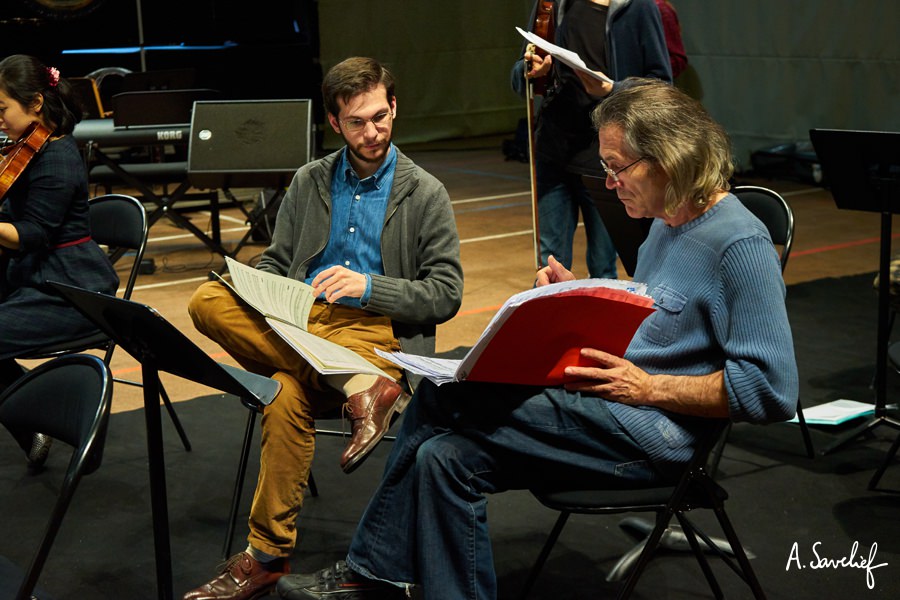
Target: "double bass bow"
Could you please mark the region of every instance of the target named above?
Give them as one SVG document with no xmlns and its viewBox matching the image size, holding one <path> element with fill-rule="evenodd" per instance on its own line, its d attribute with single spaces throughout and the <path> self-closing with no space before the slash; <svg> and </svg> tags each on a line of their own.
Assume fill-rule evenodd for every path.
<svg viewBox="0 0 900 600">
<path fill-rule="evenodd" d="M 548 89 L 547 80 L 549 76 L 545 76 L 537 79 L 530 79 L 526 76 L 531 69 L 530 61 L 526 61 L 523 75 L 526 79 L 526 102 L 532 207 L 533 233 L 533 241 L 536 269 L 543 268 L 540 246 L 540 241 L 538 211 L 538 199 L 535 160 L 535 132 L 534 95 L 544 95 Z M 555 8 L 553 0 L 538 0 L 534 20 L 531 29 L 532 33 L 548 41 L 553 41 L 555 37 Z M 526 53 L 546 57 L 546 52 L 540 50 L 533 44 L 527 44 Z"/>
<path fill-rule="evenodd" d="M 3 148 L 0 153 L 0 201 L 4 197 L 9 189 L 25 169 L 30 161 L 43 147 L 52 134 L 51 130 L 39 123 L 33 122 L 16 142 Z"/>
</svg>

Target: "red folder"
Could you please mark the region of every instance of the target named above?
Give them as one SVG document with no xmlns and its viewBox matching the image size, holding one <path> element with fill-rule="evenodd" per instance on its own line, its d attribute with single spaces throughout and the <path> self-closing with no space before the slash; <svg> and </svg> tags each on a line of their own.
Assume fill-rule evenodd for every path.
<svg viewBox="0 0 900 600">
<path fill-rule="evenodd" d="M 462 361 L 457 371 L 458 380 L 549 386 L 560 385 L 573 379 L 564 375 L 565 366 L 588 366 L 592 363 L 580 357 L 580 350 L 585 347 L 598 349 L 619 356 L 624 354 L 638 327 L 654 311 L 652 298 L 622 290 L 599 287 L 565 290 L 557 294 L 532 298 L 516 306 L 509 307 L 506 315 L 501 315 L 493 334 L 486 332 Z"/>
</svg>

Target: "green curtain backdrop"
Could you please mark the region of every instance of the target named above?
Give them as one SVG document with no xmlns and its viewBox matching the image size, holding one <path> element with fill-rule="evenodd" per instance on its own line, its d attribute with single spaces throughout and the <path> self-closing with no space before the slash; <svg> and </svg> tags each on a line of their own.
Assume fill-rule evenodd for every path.
<svg viewBox="0 0 900 600">
<path fill-rule="evenodd" d="M 690 69 L 676 83 L 700 99 L 733 137 L 739 169 L 748 167 L 751 151 L 785 142 L 807 141 L 809 127 L 900 131 L 900 45 L 897 41 L 900 3 L 874 0 L 673 0 L 681 20 Z M 388 64 L 398 76 L 397 143 L 427 141 L 514 132 L 517 121 L 526 114 L 524 103 L 509 88 L 509 71 L 522 43 L 514 27 L 527 25 L 531 0 L 482 0 L 471 4 L 407 0 L 321 0 L 319 5 L 323 68 L 353 54 L 373 55 Z"/>
<path fill-rule="evenodd" d="M 387 65 L 397 77 L 398 118 L 395 125 L 395 139 L 399 144 L 513 132 L 518 119 L 525 116 L 525 103 L 509 89 L 509 72 L 518 55 L 522 40 L 514 26 L 525 26 L 531 6 L 528 0 L 482 0 L 475 2 L 436 2 L 428 0 L 386 0 L 378 2 L 363 0 L 320 0 L 319 7 L 322 64 L 324 71 L 348 56 L 360 55 L 375 57 Z M 335 139 L 326 124 L 326 141 Z"/>
</svg>

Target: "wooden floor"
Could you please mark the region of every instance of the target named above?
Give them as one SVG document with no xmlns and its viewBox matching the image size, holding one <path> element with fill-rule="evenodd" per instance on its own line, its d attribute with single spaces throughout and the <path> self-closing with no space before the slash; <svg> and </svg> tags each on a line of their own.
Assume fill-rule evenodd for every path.
<svg viewBox="0 0 900 600">
<path fill-rule="evenodd" d="M 534 274 L 528 165 L 504 159 L 498 139 L 446 143 L 441 147 L 403 149 L 411 158 L 442 181 L 448 189 L 453 205 L 461 242 L 465 287 L 462 308 L 454 319 L 438 327 L 437 350 L 442 351 L 473 344 L 497 308 L 510 295 L 531 285 Z M 787 284 L 878 270 L 879 214 L 837 210 L 829 191 L 796 182 L 739 178 L 739 182 L 767 186 L 784 195 L 794 211 L 796 225 L 793 250 L 785 275 Z M 221 348 L 195 331 L 185 309 L 190 295 L 212 270 L 223 271 L 223 257 L 208 250 L 196 237 L 163 218 L 152 227 L 146 257 L 154 260 L 156 273 L 139 276 L 132 299 L 154 307 L 217 361 L 234 364 Z M 220 219 L 223 244 L 231 249 L 247 230 L 244 215 L 235 208 L 224 211 Z M 163 382 L 174 402 L 214 393 L 211 389 L 163 374 Z M 113 404 L 113 411 L 130 410 L 141 407 L 141 389 L 117 384 Z M 140 379 L 140 365 L 123 351 L 117 351 L 112 365 L 115 375 Z M 583 230 L 576 235 L 576 275 L 585 276 Z M 197 211 L 187 215 L 201 230 L 210 231 L 210 213 Z M 265 248 L 260 244 L 244 246 L 237 258 L 249 262 Z M 259 190 L 235 190 L 240 199 L 253 199 Z M 120 274 L 124 280 L 128 265 L 121 265 Z"/>
</svg>

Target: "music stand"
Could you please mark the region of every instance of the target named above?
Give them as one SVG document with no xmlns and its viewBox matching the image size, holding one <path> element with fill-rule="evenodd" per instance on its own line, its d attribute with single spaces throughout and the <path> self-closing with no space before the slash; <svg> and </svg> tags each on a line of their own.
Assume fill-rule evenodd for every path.
<svg viewBox="0 0 900 600">
<path fill-rule="evenodd" d="M 878 326 L 876 347 L 875 396 L 875 413 L 870 420 L 841 437 L 821 453 L 826 454 L 844 445 L 864 433 L 884 424 L 900 430 L 900 420 L 888 414 L 886 407 L 886 385 L 889 332 L 889 270 L 891 246 L 892 214 L 900 211 L 900 133 L 892 132 L 810 129 L 810 137 L 823 170 L 824 179 L 830 186 L 835 203 L 839 209 L 877 212 L 881 214 L 878 299 Z"/>
<path fill-rule="evenodd" d="M 239 397 L 244 405 L 253 409 L 271 403 L 280 388 L 279 382 L 228 365 L 217 363 L 152 308 L 146 305 L 56 282 L 47 283 L 64 297 L 117 344 L 142 364 L 145 421 L 146 425 L 158 596 L 162 600 L 173 599 L 171 555 L 160 407 L 160 391 L 159 372 L 164 371 Z"/>
</svg>

